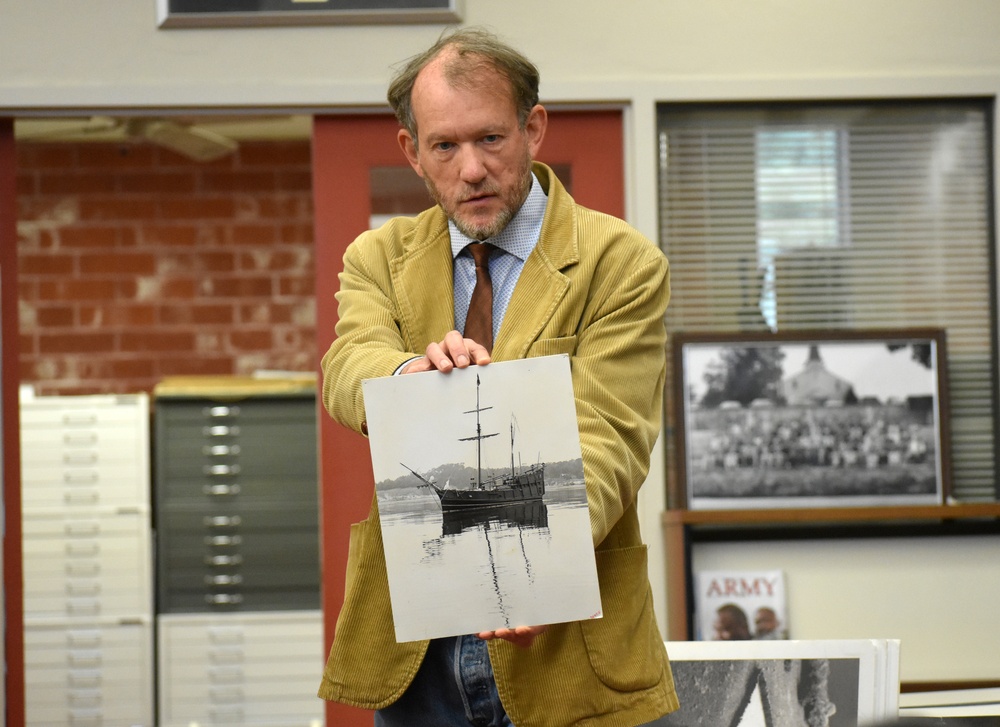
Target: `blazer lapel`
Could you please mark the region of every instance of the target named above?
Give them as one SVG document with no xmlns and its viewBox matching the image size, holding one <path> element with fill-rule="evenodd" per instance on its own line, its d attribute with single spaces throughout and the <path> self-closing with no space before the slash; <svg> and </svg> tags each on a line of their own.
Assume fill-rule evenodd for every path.
<svg viewBox="0 0 1000 727">
<path fill-rule="evenodd" d="M 454 328 L 454 317 L 451 250 L 446 220 L 438 208 L 434 208 L 421 215 L 410 237 L 404 242 L 402 255 L 391 262 L 390 267 L 393 287 L 399 307 L 404 340 L 410 350 L 421 354 L 429 342 L 442 340 L 447 332 Z"/>
<path fill-rule="evenodd" d="M 528 349 L 551 319 L 569 288 L 569 278 L 560 271 L 579 262 L 578 242 L 576 233 L 574 203 L 568 193 L 548 167 L 536 162 L 534 170 L 548 196 L 548 203 L 538 243 L 526 261 L 514 290 L 494 346 L 493 360 L 510 360 L 524 357 Z"/>
</svg>

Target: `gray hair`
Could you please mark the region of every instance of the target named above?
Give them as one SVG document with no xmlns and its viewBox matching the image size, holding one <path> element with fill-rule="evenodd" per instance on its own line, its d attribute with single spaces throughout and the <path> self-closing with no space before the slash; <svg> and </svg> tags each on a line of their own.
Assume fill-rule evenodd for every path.
<svg viewBox="0 0 1000 727">
<path fill-rule="evenodd" d="M 483 71 L 493 71 L 509 81 L 511 97 L 514 102 L 521 128 L 525 126 L 531 110 L 538 102 L 539 72 L 531 61 L 488 31 L 476 28 L 465 28 L 443 36 L 427 50 L 409 59 L 393 78 L 388 89 L 388 100 L 399 122 L 410 134 L 416 144 L 417 132 L 412 105 L 412 92 L 417 76 L 432 61 L 446 50 L 454 50 L 454 57 L 446 62 L 444 70 L 446 78 L 454 85 L 472 84 Z"/>
</svg>

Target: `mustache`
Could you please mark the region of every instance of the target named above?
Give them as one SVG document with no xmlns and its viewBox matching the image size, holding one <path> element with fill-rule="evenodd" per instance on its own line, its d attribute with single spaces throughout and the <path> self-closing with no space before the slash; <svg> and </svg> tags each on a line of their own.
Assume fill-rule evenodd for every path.
<svg viewBox="0 0 1000 727">
<path fill-rule="evenodd" d="M 495 184 L 491 182 L 485 182 L 479 185 L 466 185 L 459 195 L 459 199 L 464 202 L 473 199 L 484 196 L 499 196 L 501 192 L 500 188 Z"/>
</svg>

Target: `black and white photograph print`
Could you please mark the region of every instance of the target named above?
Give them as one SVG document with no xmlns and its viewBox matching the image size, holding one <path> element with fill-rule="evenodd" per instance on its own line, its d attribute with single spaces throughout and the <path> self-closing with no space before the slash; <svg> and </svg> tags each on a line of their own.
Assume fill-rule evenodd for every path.
<svg viewBox="0 0 1000 727">
<path fill-rule="evenodd" d="M 365 380 L 363 390 L 396 637 L 401 642 L 507 628 L 599 618 L 602 614 L 568 355 L 558 355 L 455 369 L 449 373 L 431 372 Z"/>
<path fill-rule="evenodd" d="M 678 334 L 673 342 L 677 409 L 677 478 L 689 509 L 722 509 L 931 505 L 944 502 L 949 462 L 946 407 L 946 364 L 943 330 L 919 330 L 805 332 L 770 334 Z"/>
<path fill-rule="evenodd" d="M 667 647 L 681 708 L 654 723 L 659 727 L 854 727 L 875 725 L 895 716 L 898 709 L 898 643 L 887 640 L 858 640 L 824 641 L 804 641 L 668 642 Z"/>
</svg>

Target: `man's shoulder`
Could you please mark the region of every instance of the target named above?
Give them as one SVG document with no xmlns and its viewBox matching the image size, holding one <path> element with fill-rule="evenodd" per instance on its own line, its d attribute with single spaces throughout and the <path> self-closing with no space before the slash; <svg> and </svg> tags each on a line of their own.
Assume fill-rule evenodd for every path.
<svg viewBox="0 0 1000 727">
<path fill-rule="evenodd" d="M 609 253 L 631 256 L 636 263 L 665 257 L 658 245 L 629 223 L 616 216 L 578 205 L 575 212 L 577 233 L 579 237 L 581 254 L 605 255 Z"/>
<path fill-rule="evenodd" d="M 390 258 L 406 255 L 415 249 L 433 242 L 442 235 L 447 235 L 447 221 L 439 207 L 434 207 L 412 216 L 403 215 L 390 217 L 381 224 L 360 234 L 350 246 L 360 253 L 378 251 Z"/>
<path fill-rule="evenodd" d="M 556 261 L 568 259 L 583 262 L 586 269 L 589 261 L 593 264 L 610 259 L 626 259 L 637 265 L 666 259 L 658 246 L 632 225 L 618 217 L 580 204 L 555 179 L 550 179 L 548 189 L 550 199 L 542 234 L 546 249 Z"/>
</svg>

